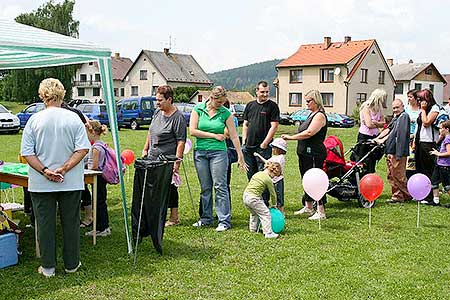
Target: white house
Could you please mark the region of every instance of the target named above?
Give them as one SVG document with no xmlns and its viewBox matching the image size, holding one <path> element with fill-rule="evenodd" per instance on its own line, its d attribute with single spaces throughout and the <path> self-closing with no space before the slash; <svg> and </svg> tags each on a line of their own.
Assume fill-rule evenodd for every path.
<svg viewBox="0 0 450 300">
<path fill-rule="evenodd" d="M 99 68 L 97 62 L 83 63 L 80 68 L 76 72 L 73 82 L 72 95 L 72 99 L 87 99 L 93 102 L 95 102 L 103 98 L 103 94 Z M 123 82 L 124 75 L 127 73 L 133 62 L 129 58 L 121 57 L 119 53 L 115 53 L 114 57 L 112 57 L 112 70 L 115 101 L 125 94 Z"/>
<path fill-rule="evenodd" d="M 124 97 L 137 96 L 142 96 L 155 95 L 157 87 L 161 85 L 169 85 L 174 88 L 182 86 L 195 86 L 201 88 L 205 88 L 210 87 L 213 83 L 192 55 L 172 53 L 166 47 L 163 52 L 152 51 L 146 50 L 142 50 L 131 67 L 125 75 L 123 81 L 124 93 Z"/>
<path fill-rule="evenodd" d="M 426 88 L 430 89 L 433 93 L 435 100 L 442 105 L 444 98 L 444 86 L 446 83 L 445 79 L 436 68 L 433 63 L 415 63 L 411 60 L 405 64 L 393 64 L 393 59 L 388 59 L 387 62 L 394 76 L 396 82 L 395 93 L 395 97 L 401 99 L 406 105 L 407 101 L 407 92 L 410 90 L 420 90 Z"/>
</svg>

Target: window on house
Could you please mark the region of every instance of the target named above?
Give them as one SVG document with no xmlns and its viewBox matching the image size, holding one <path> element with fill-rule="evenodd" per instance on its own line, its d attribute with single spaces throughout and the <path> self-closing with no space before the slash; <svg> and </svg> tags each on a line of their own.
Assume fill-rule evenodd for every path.
<svg viewBox="0 0 450 300">
<path fill-rule="evenodd" d="M 77 89 L 78 95 L 79 96 L 85 96 L 85 88 L 79 88 Z"/>
<path fill-rule="evenodd" d="M 385 82 L 385 71 L 381 70 L 379 70 L 379 74 L 378 81 L 379 84 L 384 84 Z"/>
<path fill-rule="evenodd" d="M 125 88 L 120 88 L 120 96 L 123 97 L 125 96 Z"/>
<path fill-rule="evenodd" d="M 147 70 L 140 70 L 140 80 L 145 80 L 149 79 L 147 77 Z"/>
<path fill-rule="evenodd" d="M 289 106 L 301 106 L 302 93 L 289 93 Z"/>
<path fill-rule="evenodd" d="M 118 97 L 118 88 L 114 88 L 114 97 Z"/>
<path fill-rule="evenodd" d="M 361 69 L 361 82 L 363 83 L 367 83 L 368 69 Z"/>
<path fill-rule="evenodd" d="M 320 69 L 320 82 L 333 82 L 334 80 L 334 69 L 332 68 L 327 68 L 325 69 Z"/>
<path fill-rule="evenodd" d="M 131 86 L 131 96 L 138 96 L 138 86 Z"/>
<path fill-rule="evenodd" d="M 198 95 L 198 102 L 202 102 L 203 98 L 203 95 Z"/>
<path fill-rule="evenodd" d="M 415 83 L 415 90 L 419 91 L 420 90 L 422 89 L 422 84 L 420 83 Z"/>
<path fill-rule="evenodd" d="M 430 75 L 432 75 L 432 68 L 428 68 L 427 70 L 426 68 L 425 74 Z"/>
<path fill-rule="evenodd" d="M 434 84 L 430 84 L 429 87 L 429 88 L 433 94 L 434 92 Z"/>
<path fill-rule="evenodd" d="M 87 74 L 80 74 L 80 81 L 82 82 L 86 82 L 87 80 Z"/>
<path fill-rule="evenodd" d="M 394 94 L 400 95 L 403 94 L 403 83 L 397 83 L 395 87 Z"/>
<path fill-rule="evenodd" d="M 334 94 L 332 93 L 321 93 L 322 98 L 323 102 L 323 105 L 326 106 L 333 106 L 333 102 Z"/>
<path fill-rule="evenodd" d="M 98 73 L 97 72 L 94 76 L 94 81 L 96 82 L 100 82 L 101 80 L 100 74 Z"/>
<path fill-rule="evenodd" d="M 357 93 L 357 103 L 361 103 L 367 100 L 367 93 Z"/>
<path fill-rule="evenodd" d="M 92 66 L 93 64 L 93 62 L 89 62 L 89 65 Z"/>
<path fill-rule="evenodd" d="M 93 88 L 93 96 L 100 96 L 100 88 Z"/>
<path fill-rule="evenodd" d="M 289 82 L 292 83 L 297 83 L 302 82 L 302 75 L 303 71 L 302 69 L 299 69 L 295 70 L 290 70 L 290 78 Z"/>
</svg>

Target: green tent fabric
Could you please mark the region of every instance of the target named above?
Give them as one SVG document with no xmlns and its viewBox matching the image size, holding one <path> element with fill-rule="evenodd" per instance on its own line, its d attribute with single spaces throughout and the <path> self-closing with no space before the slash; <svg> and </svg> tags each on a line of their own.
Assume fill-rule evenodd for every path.
<svg viewBox="0 0 450 300">
<path fill-rule="evenodd" d="M 107 107 L 113 141 L 117 157 L 118 169 L 122 170 L 122 165 L 120 157 L 120 151 L 116 113 L 116 107 L 113 95 L 113 83 L 111 67 L 111 50 L 106 48 L 99 47 L 91 43 L 86 42 L 70 37 L 25 25 L 9 20 L 0 19 L 0 69 L 14 69 L 35 68 L 66 65 L 97 61 L 99 66 L 105 103 Z M 132 250 L 129 231 L 125 189 L 122 175 L 120 172 L 120 183 L 123 207 L 123 211 L 127 243 L 129 254 Z"/>
</svg>

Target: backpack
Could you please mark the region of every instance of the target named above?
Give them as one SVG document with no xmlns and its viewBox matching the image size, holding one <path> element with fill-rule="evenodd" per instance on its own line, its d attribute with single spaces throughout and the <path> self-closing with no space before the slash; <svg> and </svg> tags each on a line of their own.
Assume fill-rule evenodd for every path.
<svg viewBox="0 0 450 300">
<path fill-rule="evenodd" d="M 433 123 L 433 126 L 437 129 L 439 129 L 439 125 L 443 122 L 449 120 L 450 118 L 449 114 L 445 108 L 439 105 L 439 111 L 438 115 Z"/>
<path fill-rule="evenodd" d="M 109 184 L 119 184 L 120 180 L 117 164 L 116 155 L 114 149 L 110 148 L 105 143 L 101 142 L 96 142 L 93 146 L 99 146 L 104 149 L 105 157 L 104 162 L 102 166 L 101 165 L 102 175 L 103 179 Z M 123 158 L 121 156 L 122 168 L 122 175 L 126 169 Z"/>
</svg>

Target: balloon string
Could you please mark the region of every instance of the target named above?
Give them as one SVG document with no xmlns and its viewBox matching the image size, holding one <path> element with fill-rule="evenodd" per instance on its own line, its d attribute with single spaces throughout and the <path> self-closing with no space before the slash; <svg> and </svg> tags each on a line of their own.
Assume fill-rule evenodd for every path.
<svg viewBox="0 0 450 300">
<path fill-rule="evenodd" d="M 417 223 L 416 228 L 419 228 L 420 212 L 420 201 L 417 201 Z"/>
<path fill-rule="evenodd" d="M 319 229 L 320 231 L 321 229 L 321 220 L 320 216 L 318 220 L 319 222 L 318 221 Z"/>
<path fill-rule="evenodd" d="M 369 225 L 368 223 L 369 226 L 369 230 L 371 227 L 371 206 L 369 209 Z"/>
</svg>

